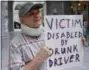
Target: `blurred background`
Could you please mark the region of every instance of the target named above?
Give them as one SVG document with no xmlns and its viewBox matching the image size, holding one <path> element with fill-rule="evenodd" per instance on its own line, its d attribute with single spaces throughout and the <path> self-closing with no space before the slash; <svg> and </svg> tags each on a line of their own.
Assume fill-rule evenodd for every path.
<svg viewBox="0 0 89 70">
<path fill-rule="evenodd" d="M 20 32 L 21 25 L 20 24 L 18 16 L 18 10 L 20 7 L 20 5 L 24 2 L 8 1 L 1 1 L 1 24 L 0 22 L 1 28 L 1 42 L 2 40 L 1 45 L 1 61 L 2 67 L 1 65 L 2 70 L 8 70 L 8 66 L 9 54 L 9 43 L 12 38 L 17 34 Z M 84 25 L 83 30 L 84 36 L 86 39 L 88 44 L 89 42 L 89 19 L 88 21 L 89 17 L 89 1 L 45 1 L 43 2 L 39 1 L 39 2 L 44 4 L 44 15 L 83 15 L 83 27 Z M 89 70 L 89 46 L 85 47 L 84 48 L 84 61 L 83 66 L 79 67 L 70 68 L 67 70 Z M 34 3 L 36 3 L 35 0 Z"/>
</svg>

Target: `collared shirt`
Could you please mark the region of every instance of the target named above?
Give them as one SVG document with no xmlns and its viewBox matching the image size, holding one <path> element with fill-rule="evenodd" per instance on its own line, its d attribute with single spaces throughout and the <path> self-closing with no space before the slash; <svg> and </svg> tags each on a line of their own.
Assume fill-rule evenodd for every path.
<svg viewBox="0 0 89 70">
<path fill-rule="evenodd" d="M 23 34 L 25 33 L 22 33 L 18 34 L 15 38 L 14 36 L 14 40 L 13 38 L 12 41 L 10 43 L 10 50 L 9 48 L 10 54 L 9 64 L 10 68 L 9 66 L 10 70 L 23 70 L 23 65 L 24 65 L 32 60 L 35 55 L 36 57 L 36 55 L 39 51 L 41 47 L 45 46 L 44 35 L 44 33 L 40 34 L 42 35 L 38 37 L 31 37 L 27 35 Z M 44 61 L 43 64 L 41 64 L 38 68 L 38 70 L 46 70 L 47 66 L 46 68 L 46 61 Z"/>
</svg>

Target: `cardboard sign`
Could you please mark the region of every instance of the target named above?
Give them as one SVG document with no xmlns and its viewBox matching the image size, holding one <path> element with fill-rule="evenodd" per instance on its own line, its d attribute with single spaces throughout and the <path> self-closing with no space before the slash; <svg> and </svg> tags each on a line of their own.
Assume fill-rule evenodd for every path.
<svg viewBox="0 0 89 70">
<path fill-rule="evenodd" d="M 81 64 L 82 64 L 83 58 L 83 49 L 81 41 L 81 37 L 83 36 L 83 16 L 81 15 L 58 15 L 56 16 L 52 15 L 50 16 L 45 16 L 44 20 L 45 34 L 46 38 L 45 36 L 46 45 L 49 47 L 52 54 L 50 56 L 47 61 L 47 69 L 50 70 L 58 70 L 66 68 L 71 68 L 69 67 L 77 66 Z"/>
</svg>

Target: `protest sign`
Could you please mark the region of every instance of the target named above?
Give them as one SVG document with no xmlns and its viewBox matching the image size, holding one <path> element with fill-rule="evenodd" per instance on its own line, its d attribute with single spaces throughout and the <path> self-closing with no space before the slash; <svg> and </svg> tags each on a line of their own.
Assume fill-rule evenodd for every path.
<svg viewBox="0 0 89 70">
<path fill-rule="evenodd" d="M 56 16 L 52 15 L 50 16 L 45 16 L 44 21 L 45 35 L 45 39 L 46 45 L 50 48 L 51 54 L 47 61 L 47 69 L 50 70 L 58 70 L 66 68 L 71 68 L 69 67 L 77 66 L 81 64 L 82 64 L 83 58 L 83 49 L 81 41 L 81 39 L 83 35 L 83 16 L 81 15 L 54 15 Z"/>
</svg>

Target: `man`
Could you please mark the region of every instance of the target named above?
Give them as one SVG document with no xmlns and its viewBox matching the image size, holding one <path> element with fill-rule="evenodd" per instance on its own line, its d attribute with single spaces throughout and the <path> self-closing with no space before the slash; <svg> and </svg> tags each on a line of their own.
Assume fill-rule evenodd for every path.
<svg viewBox="0 0 89 70">
<path fill-rule="evenodd" d="M 19 16 L 21 24 L 21 33 L 14 38 L 12 40 L 10 43 L 10 70 L 46 70 L 46 61 L 45 61 L 50 55 L 49 49 L 45 46 L 44 38 L 44 34 L 42 28 L 41 29 L 42 19 L 41 8 L 43 8 L 43 5 L 41 4 L 36 4 L 29 2 L 24 3 L 26 4 L 21 5 L 21 7 L 19 11 Z"/>
</svg>

